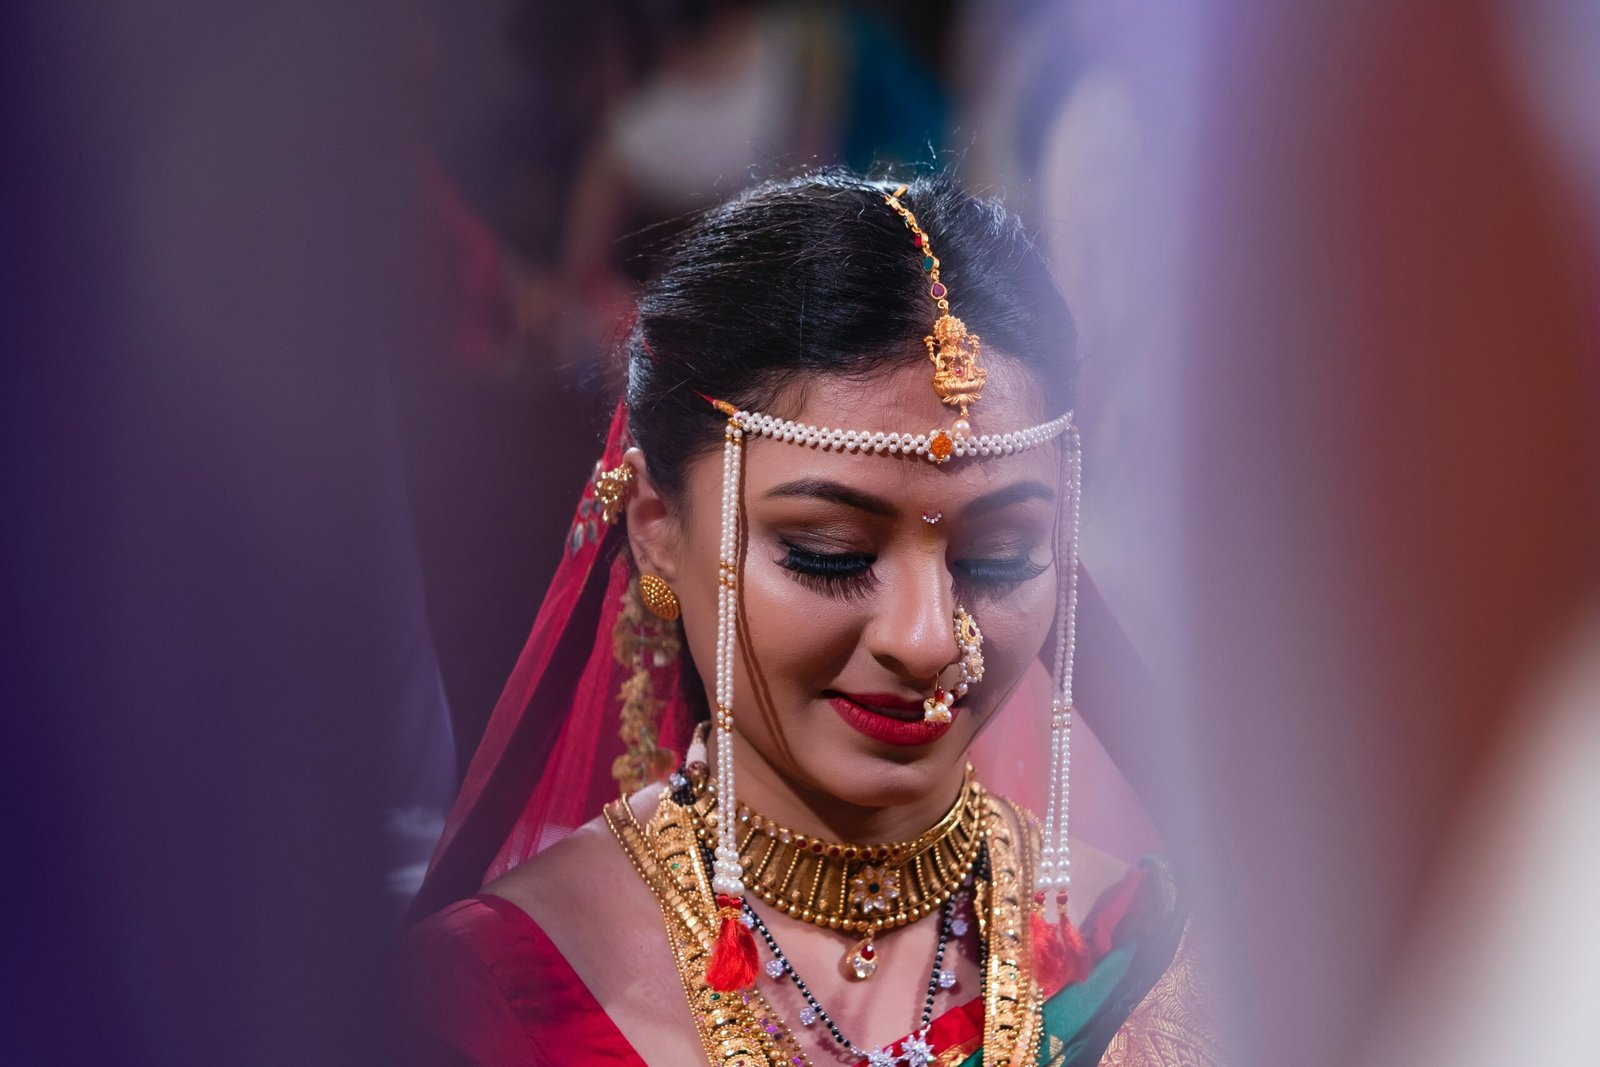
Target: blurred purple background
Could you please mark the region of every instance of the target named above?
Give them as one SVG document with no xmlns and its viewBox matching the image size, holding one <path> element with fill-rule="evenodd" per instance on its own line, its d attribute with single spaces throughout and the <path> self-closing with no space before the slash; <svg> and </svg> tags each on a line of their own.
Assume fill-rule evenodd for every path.
<svg viewBox="0 0 1600 1067">
<path fill-rule="evenodd" d="M 1165 696 L 1119 722 L 1090 720 L 1199 889 L 1240 1064 L 1590 1062 L 1600 922 L 1586 898 L 1600 818 L 1593 768 L 1600 605 L 1600 66 L 1595 5 L 1429 0 L 1356 5 L 1086 0 L 824 4 L 616 2 L 207 5 L 44 4 L 3 17 L 3 313 L 7 640 L 0 784 L 7 808 L 2 1060 L 22 1064 L 388 1063 L 397 1039 L 387 997 L 394 931 L 465 761 L 533 618 L 616 391 L 608 350 L 653 253 L 690 212 L 759 179 L 818 164 L 940 166 L 1019 211 L 1037 229 L 1083 328 L 1087 567 Z"/>
</svg>

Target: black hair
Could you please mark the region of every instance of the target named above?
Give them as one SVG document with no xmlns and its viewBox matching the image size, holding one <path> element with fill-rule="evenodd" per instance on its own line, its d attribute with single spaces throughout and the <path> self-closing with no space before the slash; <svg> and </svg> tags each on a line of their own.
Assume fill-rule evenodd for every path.
<svg viewBox="0 0 1600 1067">
<path fill-rule="evenodd" d="M 922 342 L 936 316 L 920 254 L 903 222 L 882 198 L 900 183 L 867 180 L 837 168 L 759 183 L 697 218 L 675 241 L 641 298 L 626 344 L 628 416 L 633 435 L 646 457 L 653 482 L 671 500 L 680 494 L 687 462 L 722 441 L 724 421 L 704 398 L 709 395 L 747 409 L 768 409 L 776 393 L 790 381 L 818 373 L 866 375 L 893 361 L 926 360 Z M 928 235 L 956 315 L 991 348 L 1017 360 L 1033 371 L 1052 416 L 1072 407 L 1076 329 L 1036 245 L 1021 223 L 997 201 L 967 194 L 948 176 L 936 174 L 912 179 L 902 199 Z"/>
</svg>

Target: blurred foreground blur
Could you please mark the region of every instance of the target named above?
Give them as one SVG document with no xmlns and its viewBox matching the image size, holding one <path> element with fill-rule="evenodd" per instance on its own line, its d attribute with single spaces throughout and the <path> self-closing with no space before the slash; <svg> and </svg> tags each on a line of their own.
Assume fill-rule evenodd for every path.
<svg viewBox="0 0 1600 1067">
<path fill-rule="evenodd" d="M 911 3 L 276 4 L 266 8 L 58 3 L 6 15 L 3 200 L 7 614 L 2 787 L 9 815 L 2 1060 L 17 1064 L 392 1063 L 388 954 L 400 906 L 535 611 L 617 387 L 604 357 L 655 246 L 689 213 L 760 177 L 820 164 L 945 166 L 1035 223 L 1083 328 L 1087 566 L 1142 663 L 1136 715 L 1087 719 L 1203 892 L 1240 1065 L 1593 1063 L 1600 917 L 1581 894 L 1592 884 L 1600 648 L 1600 8 L 1557 1 L 1399 0 L 1383 5 L 1083 0 Z M 1088 660 L 1085 684 L 1128 699 L 1133 675 Z"/>
</svg>

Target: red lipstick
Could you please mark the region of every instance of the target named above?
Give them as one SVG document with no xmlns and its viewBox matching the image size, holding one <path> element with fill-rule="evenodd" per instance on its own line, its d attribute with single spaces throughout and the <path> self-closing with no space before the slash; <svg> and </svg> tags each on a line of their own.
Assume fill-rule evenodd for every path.
<svg viewBox="0 0 1600 1067">
<path fill-rule="evenodd" d="M 923 720 L 921 702 L 889 694 L 835 694 L 829 696 L 829 703 L 846 723 L 869 738 L 889 744 L 908 747 L 931 744 L 946 733 L 961 710 L 958 706 L 952 710 L 952 722 L 930 723 Z"/>
</svg>

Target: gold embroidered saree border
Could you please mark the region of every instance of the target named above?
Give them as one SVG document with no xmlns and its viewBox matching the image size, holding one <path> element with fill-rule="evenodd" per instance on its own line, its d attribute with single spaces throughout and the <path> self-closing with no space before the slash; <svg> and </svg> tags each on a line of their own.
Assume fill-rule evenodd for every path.
<svg viewBox="0 0 1600 1067">
<path fill-rule="evenodd" d="M 990 871 L 987 931 L 988 954 L 986 975 L 983 1048 L 985 1064 L 1035 1065 L 1041 1036 L 1043 997 L 1034 973 L 1029 916 L 1029 895 L 1032 883 L 1031 850 L 1028 840 L 1031 815 L 1009 801 L 990 796 L 988 846 Z"/>
<path fill-rule="evenodd" d="M 1119 1027 L 1100 1061 L 1101 1067 L 1221 1067 L 1231 1061 L 1216 1018 L 1216 996 L 1203 953 L 1195 952 L 1192 925 L 1186 923 L 1173 959 L 1159 979 Z"/>
<path fill-rule="evenodd" d="M 647 827 L 641 827 L 624 797 L 604 808 L 605 820 L 660 906 L 689 1008 L 710 1064 L 766 1064 L 770 1067 L 791 1067 L 800 1051 L 797 1046 L 787 1050 L 759 1022 L 763 1017 L 775 1021 L 776 1015 L 756 990 L 742 994 L 713 992 L 702 977 L 717 931 L 714 908 L 689 814 L 665 796 Z M 780 1035 L 793 1045 L 793 1039 L 780 1025 Z"/>
</svg>

